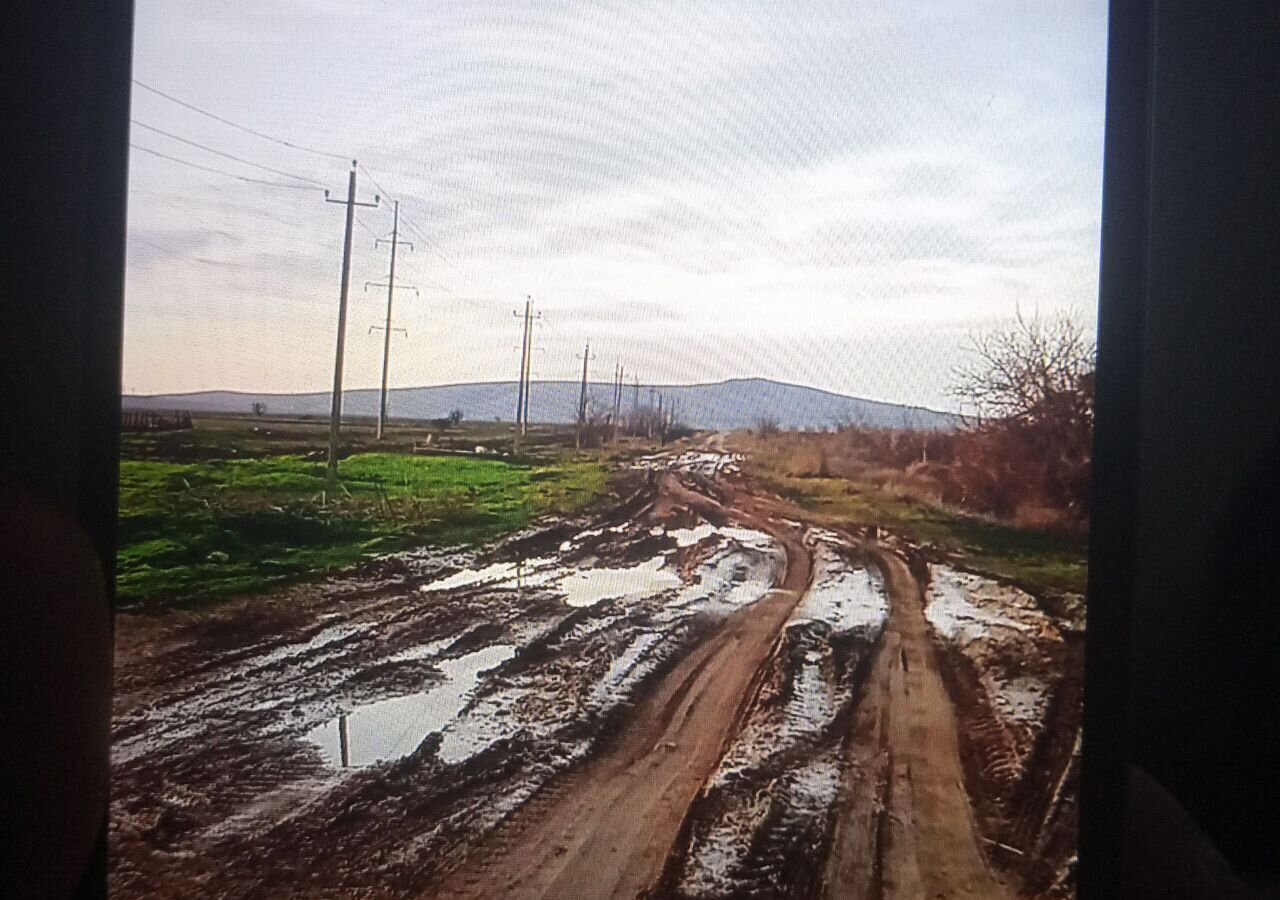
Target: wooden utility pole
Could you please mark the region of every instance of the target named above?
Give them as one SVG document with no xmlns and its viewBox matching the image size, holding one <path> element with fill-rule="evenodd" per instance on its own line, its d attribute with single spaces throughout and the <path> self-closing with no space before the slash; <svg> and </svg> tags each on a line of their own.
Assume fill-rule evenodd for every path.
<svg viewBox="0 0 1280 900">
<path fill-rule="evenodd" d="M 389 355 L 393 299 L 395 287 L 395 273 L 397 250 L 398 244 L 407 244 L 412 251 L 413 247 L 412 242 L 398 240 L 398 214 L 399 200 L 394 202 L 392 238 L 388 241 L 383 239 L 375 239 L 375 247 L 383 243 L 390 243 L 390 265 L 388 281 L 386 285 L 388 290 L 386 318 L 384 333 L 384 348 L 379 413 L 376 438 L 381 441 L 384 437 L 387 408 L 387 401 L 389 370 Z M 416 292 L 416 288 L 412 288 Z"/>
<path fill-rule="evenodd" d="M 325 201 L 333 203 L 346 203 L 346 218 L 341 279 L 339 312 L 336 345 L 334 379 L 329 437 L 327 478 L 330 486 L 336 481 L 338 461 L 338 443 L 342 406 L 342 387 L 345 339 L 354 213 L 355 206 L 376 207 L 380 199 L 376 194 L 373 203 L 358 203 L 355 199 L 357 162 L 353 159 L 350 174 L 346 201 L 329 198 L 329 191 L 325 189 Z"/>
</svg>

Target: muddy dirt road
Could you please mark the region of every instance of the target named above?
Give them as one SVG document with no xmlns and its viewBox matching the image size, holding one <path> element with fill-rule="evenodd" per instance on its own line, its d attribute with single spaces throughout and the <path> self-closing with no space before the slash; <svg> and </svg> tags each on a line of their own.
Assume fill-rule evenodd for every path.
<svg viewBox="0 0 1280 900">
<path fill-rule="evenodd" d="M 732 455 L 712 446 L 640 459 L 621 478 L 617 504 L 587 520 L 549 523 L 474 553 L 397 555 L 332 581 L 198 612 L 120 618 L 117 669 L 111 887 L 114 896 L 524 898 L 959 898 L 1066 897 L 1078 739 L 1062 634 L 1030 598 L 966 573 L 931 567 L 914 549 L 819 520 L 750 485 Z M 1049 859 L 1035 877 L 991 848 L 1012 841 Z"/>
<path fill-rule="evenodd" d="M 850 779 L 827 868 L 827 896 L 856 898 L 999 898 L 1013 896 L 989 868 L 970 806 L 960 758 L 956 714 L 945 686 L 924 613 L 924 591 L 900 555 L 877 546 L 872 550 L 887 577 L 892 611 L 865 689 L 849 760 L 856 777 Z M 879 789 L 879 797 L 869 795 L 868 788 Z"/>
<path fill-rule="evenodd" d="M 690 803 L 718 762 L 755 678 L 811 577 L 809 553 L 792 529 L 741 515 L 688 491 L 667 475 L 662 481 L 665 502 L 684 503 L 768 533 L 786 549 L 786 563 L 775 586 L 758 602 L 728 618 L 658 684 L 619 736 L 618 745 L 564 781 L 547 802 L 531 804 L 497 835 L 491 846 L 481 847 L 476 860 L 434 892 L 438 897 L 585 898 L 635 898 L 654 884 L 662 871 Z"/>
</svg>

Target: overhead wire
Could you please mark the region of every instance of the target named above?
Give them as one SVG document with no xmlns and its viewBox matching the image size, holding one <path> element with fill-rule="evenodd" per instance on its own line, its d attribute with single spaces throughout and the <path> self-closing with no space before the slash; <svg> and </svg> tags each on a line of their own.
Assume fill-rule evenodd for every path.
<svg viewBox="0 0 1280 900">
<path fill-rule="evenodd" d="M 274 187 L 310 191 L 319 190 L 317 186 L 277 182 L 246 176 L 199 164 L 130 142 L 130 147 L 148 154 L 203 171 L 228 177 L 250 183 Z"/>
<path fill-rule="evenodd" d="M 296 150 L 336 159 L 349 160 L 349 155 L 335 153 L 310 147 L 292 142 L 266 134 L 211 112 L 158 89 L 135 78 L 133 83 L 151 92 L 179 105 L 212 119 L 268 141 Z"/>
<path fill-rule="evenodd" d="M 313 179 L 258 163 L 180 136 L 137 120 L 131 120 L 135 125 L 188 145 L 283 177 L 290 178 L 306 184 L 289 184 L 246 176 L 204 165 L 130 142 L 130 146 L 145 153 L 199 170 L 249 183 L 273 187 L 307 190 L 324 188 L 323 184 Z M 261 132 L 184 100 L 137 79 L 133 79 L 134 84 L 182 107 L 251 135 L 287 148 L 347 162 L 352 156 L 311 147 Z M 449 266 L 466 282 L 475 284 L 476 277 L 466 270 L 414 221 L 401 212 L 401 220 L 415 236 L 422 240 L 429 250 Z M 437 290 L 449 295 L 452 302 L 478 306 L 505 302 L 496 298 L 458 295 L 446 287 L 437 286 Z M 366 166 L 357 162 L 357 168 L 364 172 L 383 197 L 394 200 L 394 195 L 381 184 L 375 174 Z M 358 224 L 376 240 L 379 236 L 362 220 L 356 217 Z"/>
<path fill-rule="evenodd" d="M 465 277 L 466 273 L 462 271 L 458 263 L 440 247 L 439 243 L 429 235 L 409 217 L 401 213 L 401 219 L 412 232 L 427 245 L 427 249 L 434 253 L 448 264 L 454 266 L 457 271 Z"/>
<path fill-rule="evenodd" d="M 380 185 L 372 173 L 362 164 L 357 163 L 357 168 L 366 174 L 383 197 L 389 200 L 395 199 L 392 194 Z"/>
<path fill-rule="evenodd" d="M 306 182 L 317 187 L 324 188 L 324 184 L 308 177 L 267 166 L 226 152 L 172 133 L 132 118 L 131 123 L 137 126 L 199 149 L 284 177 L 292 178 L 299 181 Z"/>
<path fill-rule="evenodd" d="M 377 240 L 380 239 L 379 235 L 370 228 L 359 216 L 355 216 L 355 221 L 369 234 Z"/>
</svg>

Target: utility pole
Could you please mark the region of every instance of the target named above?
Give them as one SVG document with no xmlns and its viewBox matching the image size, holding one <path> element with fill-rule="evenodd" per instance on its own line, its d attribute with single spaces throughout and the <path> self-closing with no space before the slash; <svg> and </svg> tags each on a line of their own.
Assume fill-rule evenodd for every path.
<svg viewBox="0 0 1280 900">
<path fill-rule="evenodd" d="M 523 373 L 524 381 L 524 414 L 521 424 L 521 434 L 526 435 L 531 414 L 531 378 L 532 358 L 534 350 L 533 341 L 534 329 L 541 317 L 541 313 L 534 313 L 530 315 L 526 339 L 525 360 Z"/>
<path fill-rule="evenodd" d="M 518 374 L 517 404 L 515 418 L 515 426 L 516 442 L 518 446 L 521 426 L 524 420 L 524 395 L 526 360 L 528 349 L 528 342 L 530 323 L 530 300 L 526 299 L 523 315 L 518 311 L 513 311 L 513 316 L 522 317 L 523 323 L 520 349 L 521 353 Z"/>
<path fill-rule="evenodd" d="M 398 211 L 399 201 L 395 200 L 393 210 L 393 228 L 391 240 L 375 239 L 375 248 L 382 243 L 390 243 L 390 263 L 389 276 L 386 285 L 388 290 L 386 319 L 384 334 L 384 348 L 379 413 L 376 438 L 381 441 L 384 437 L 386 417 L 389 369 L 389 355 L 393 299 L 395 287 L 395 270 L 398 244 L 407 244 L 412 251 L 413 247 L 412 242 L 398 240 Z M 416 294 L 418 289 L 412 288 Z"/>
<path fill-rule="evenodd" d="M 338 726 L 340 746 L 340 754 L 341 764 L 344 769 L 350 767 L 350 747 L 348 717 L 348 713 L 340 713 Z"/>
<path fill-rule="evenodd" d="M 576 439 L 576 447 L 580 450 L 583 429 L 586 423 L 588 376 L 588 364 L 591 358 L 589 341 L 587 342 L 583 356 L 583 366 L 578 413 L 578 423 Z"/>
<path fill-rule="evenodd" d="M 518 310 L 512 313 L 517 317 L 523 317 L 523 326 L 521 346 L 521 357 L 518 378 L 517 404 L 513 445 L 515 452 L 519 453 L 521 437 L 527 432 L 529 408 L 529 375 L 531 367 L 532 341 L 532 329 L 534 318 L 531 312 L 531 297 L 527 296 L 523 315 Z"/>
<path fill-rule="evenodd" d="M 380 199 L 376 194 L 373 203 L 359 203 L 355 200 L 357 162 L 353 159 L 348 184 L 348 195 L 345 201 L 329 198 L 329 191 L 325 189 L 325 202 L 346 204 L 346 216 L 335 361 L 335 366 L 329 437 L 327 479 L 330 486 L 336 481 L 338 460 L 338 443 L 342 406 L 342 386 L 345 338 L 354 214 L 355 206 L 376 207 Z"/>
<path fill-rule="evenodd" d="M 621 402 L 623 386 L 623 368 L 620 360 L 616 365 L 614 382 L 613 387 L 613 414 L 612 418 L 613 426 L 613 444 L 617 443 L 620 428 Z"/>
</svg>

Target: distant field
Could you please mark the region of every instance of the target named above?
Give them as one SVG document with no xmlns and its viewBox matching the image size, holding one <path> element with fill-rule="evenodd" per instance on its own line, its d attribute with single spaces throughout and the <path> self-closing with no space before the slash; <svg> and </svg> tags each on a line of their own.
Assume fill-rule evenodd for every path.
<svg viewBox="0 0 1280 900">
<path fill-rule="evenodd" d="M 125 436 L 121 466 L 118 593 L 122 605 L 186 602 L 235 593 L 250 593 L 311 574 L 347 567 L 371 555 L 420 545 L 446 545 L 481 540 L 519 529 L 539 515 L 574 512 L 600 497 L 606 489 L 606 469 L 599 461 L 560 459 L 515 462 L 476 456 L 407 456 L 404 433 L 388 443 L 398 452 L 355 452 L 340 462 L 338 490 L 326 495 L 325 461 L 286 451 L 316 446 L 316 427 L 272 427 L 262 422 L 205 422 L 193 431 Z"/>
<path fill-rule="evenodd" d="M 327 448 L 328 418 L 313 417 L 194 415 L 195 429 L 122 434 L 122 457 L 126 459 L 155 459 L 171 461 L 253 457 L 278 454 L 308 455 L 323 461 Z M 340 445 L 341 457 L 362 452 L 387 452 L 406 453 L 425 448 L 473 451 L 477 444 L 493 451 L 511 452 L 513 437 L 511 424 L 466 421 L 456 426 L 392 422 L 383 441 L 376 440 L 373 421 L 344 424 Z M 573 443 L 572 430 L 565 427 L 534 425 L 522 442 L 522 454 L 535 458 L 550 456 Z"/>
</svg>

